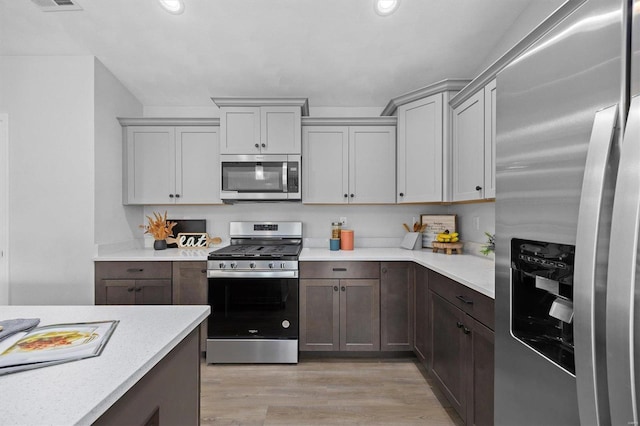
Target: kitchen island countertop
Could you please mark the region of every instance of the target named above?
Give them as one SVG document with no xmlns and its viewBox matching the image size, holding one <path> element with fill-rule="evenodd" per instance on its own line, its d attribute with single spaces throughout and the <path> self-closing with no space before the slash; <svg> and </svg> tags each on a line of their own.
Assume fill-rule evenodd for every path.
<svg viewBox="0 0 640 426">
<path fill-rule="evenodd" d="M 3 306 L 1 311 L 2 319 L 21 318 L 40 318 L 40 325 L 108 320 L 120 320 L 118 325 L 100 356 L 37 369 L 0 376 L 0 386 L 2 393 L 0 400 L 0 424 L 15 425 L 54 424 L 92 424 L 202 322 L 210 313 L 210 306 Z"/>
</svg>

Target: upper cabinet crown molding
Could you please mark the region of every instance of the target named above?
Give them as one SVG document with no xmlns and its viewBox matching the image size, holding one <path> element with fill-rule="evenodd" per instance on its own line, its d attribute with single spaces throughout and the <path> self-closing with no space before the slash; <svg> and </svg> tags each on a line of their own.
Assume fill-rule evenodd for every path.
<svg viewBox="0 0 640 426">
<path fill-rule="evenodd" d="M 302 126 L 378 126 L 396 126 L 397 122 L 397 117 L 303 117 L 301 121 Z"/>
<path fill-rule="evenodd" d="M 396 113 L 397 107 L 429 96 L 438 93 L 445 91 L 459 91 L 469 84 L 471 80 L 467 79 L 445 79 L 405 94 L 399 96 L 390 100 L 387 105 L 380 114 L 382 116 L 390 116 Z"/>
<path fill-rule="evenodd" d="M 451 99 L 449 103 L 452 108 L 456 108 L 488 84 L 494 79 L 499 72 L 507 66 L 542 36 L 552 29 L 587 0 L 567 0 L 564 4 L 554 11 L 551 15 L 535 28 L 519 42 L 470 82 L 465 88 L 461 90 Z"/>
<path fill-rule="evenodd" d="M 182 118 L 178 117 L 174 118 L 150 117 L 131 118 L 121 117 L 116 117 L 122 127 L 128 126 L 220 126 L 220 118 Z"/>
<path fill-rule="evenodd" d="M 301 108 L 301 116 L 309 116 L 309 111 L 308 98 L 299 98 L 277 97 L 272 98 L 226 97 L 211 97 L 212 101 L 219 107 L 252 107 L 275 106 L 297 106 Z"/>
</svg>

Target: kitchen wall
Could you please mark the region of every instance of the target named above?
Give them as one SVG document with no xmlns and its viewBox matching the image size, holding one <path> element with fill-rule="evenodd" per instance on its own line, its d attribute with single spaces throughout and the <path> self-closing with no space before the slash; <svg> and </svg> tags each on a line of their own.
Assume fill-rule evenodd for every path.
<svg viewBox="0 0 640 426">
<path fill-rule="evenodd" d="M 145 206 L 145 215 L 151 215 L 153 211 L 163 213 L 167 210 L 169 218 L 207 219 L 207 232 L 214 236 L 219 236 L 224 239 L 229 239 L 229 221 L 254 220 L 264 220 L 303 221 L 303 238 L 314 239 L 327 239 L 327 248 L 331 227 L 331 222 L 338 221 L 340 217 L 347 217 L 347 228 L 353 229 L 356 239 L 356 246 L 361 238 L 401 239 L 406 232 L 402 227 L 403 223 L 410 224 L 413 219 L 418 221 L 421 213 L 443 214 L 447 212 L 447 206 L 422 206 L 418 205 L 400 206 L 369 205 L 355 206 L 317 205 L 305 205 L 298 203 L 253 203 L 247 204 L 212 206 Z"/>
<path fill-rule="evenodd" d="M 208 107 L 177 107 L 155 106 L 144 106 L 144 117 L 181 117 L 216 118 L 220 116 L 220 110 L 212 101 L 212 105 Z M 313 117 L 379 117 L 385 105 L 378 107 L 329 107 L 315 106 L 309 105 L 309 115 Z"/>
<path fill-rule="evenodd" d="M 218 236 L 225 240 L 229 238 L 229 221 L 278 220 L 302 221 L 304 238 L 318 241 L 309 241 L 322 246 L 328 246 L 328 239 L 330 234 L 331 222 L 336 221 L 341 217 L 347 217 L 347 228 L 355 230 L 356 246 L 361 244 L 376 245 L 398 245 L 405 233 L 402 223 L 410 224 L 413 219 L 420 221 L 420 214 L 457 214 L 457 228 L 465 242 L 475 242 L 477 247 L 486 242 L 485 231 L 494 233 L 495 225 L 494 202 L 444 206 L 440 205 L 366 205 L 354 206 L 318 205 L 305 205 L 297 203 L 274 203 L 223 205 L 217 206 L 145 206 L 143 214 L 151 216 L 154 211 L 162 214 L 166 211 L 169 218 L 176 219 L 207 219 L 207 233 L 213 236 Z M 139 238 L 146 238 L 145 245 L 149 246 L 153 243 L 150 238 L 143 235 L 142 231 L 138 231 Z M 140 224 L 147 223 L 145 218 Z"/>
<path fill-rule="evenodd" d="M 487 56 L 482 64 L 478 68 L 476 74 L 479 74 L 487 68 L 519 42 L 565 2 L 565 0 L 538 0 L 532 2 L 527 6 L 501 38 L 497 44 Z"/>
<path fill-rule="evenodd" d="M 141 104 L 97 58 L 95 64 L 95 210 L 95 232 L 94 243 L 100 245 L 124 242 L 134 238 L 134 229 L 138 226 L 142 212 L 142 207 L 129 206 L 125 208 L 122 204 L 122 171 L 123 159 L 122 128 L 115 117 L 122 117 L 141 116 L 143 108 Z"/>
<path fill-rule="evenodd" d="M 11 304 L 93 304 L 93 258 L 97 225 L 110 227 L 108 231 L 120 236 L 133 234 L 125 220 L 107 219 L 95 212 L 95 208 L 103 208 L 121 184 L 121 157 L 116 159 L 112 146 L 121 146 L 121 133 L 115 115 L 142 114 L 142 108 L 131 95 L 124 96 L 126 89 L 91 56 L 76 57 L 26 57 L 14 56 L 0 58 L 0 111 L 8 113 L 10 129 L 9 138 L 9 268 Z M 112 208 L 125 211 L 120 199 Z M 142 215 L 141 209 L 119 215 Z M 102 164 L 100 156 L 112 157 Z"/>
</svg>

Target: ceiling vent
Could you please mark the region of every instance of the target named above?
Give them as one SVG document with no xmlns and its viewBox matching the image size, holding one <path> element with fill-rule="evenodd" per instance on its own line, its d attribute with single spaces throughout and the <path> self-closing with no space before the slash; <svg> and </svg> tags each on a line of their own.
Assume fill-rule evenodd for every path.
<svg viewBox="0 0 640 426">
<path fill-rule="evenodd" d="M 48 12 L 71 11 L 75 11 L 84 10 L 78 4 L 75 0 L 32 0 L 32 2 L 38 6 L 42 11 Z"/>
</svg>

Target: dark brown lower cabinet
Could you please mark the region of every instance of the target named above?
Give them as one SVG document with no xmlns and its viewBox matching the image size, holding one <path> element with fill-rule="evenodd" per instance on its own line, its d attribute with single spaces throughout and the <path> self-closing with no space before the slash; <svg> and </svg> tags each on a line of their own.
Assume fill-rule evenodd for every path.
<svg viewBox="0 0 640 426">
<path fill-rule="evenodd" d="M 300 351 L 375 351 L 380 349 L 380 318 L 379 314 L 380 284 L 378 279 L 300 279 L 300 341 L 299 345 Z"/>
<path fill-rule="evenodd" d="M 469 380 L 468 386 L 469 392 L 467 414 L 467 424 L 481 426 L 494 425 L 494 332 L 476 320 L 472 320 L 471 345 L 471 372 L 468 376 Z"/>
<path fill-rule="evenodd" d="M 414 267 L 412 262 L 381 262 L 380 284 L 381 300 L 380 314 L 381 320 L 381 339 L 380 350 L 385 351 L 413 351 L 414 335 L 413 331 L 414 325 L 414 311 L 413 307 L 414 289 Z"/>
<path fill-rule="evenodd" d="M 121 397 L 100 417 L 92 424 L 96 426 L 109 425 L 200 425 L 200 359 L 198 329 L 195 329 Z"/>
<path fill-rule="evenodd" d="M 95 262 L 95 303 L 105 305 L 117 304 L 132 305 L 136 304 L 141 305 L 172 304 L 172 262 L 150 262 Z"/>
<path fill-rule="evenodd" d="M 173 262 L 172 296 L 173 304 L 180 305 L 208 305 L 208 290 L 207 267 L 206 261 L 181 261 L 179 262 Z M 204 321 L 200 326 L 201 352 L 206 351 L 207 328 L 207 321 Z"/>
<path fill-rule="evenodd" d="M 467 338 L 459 324 L 464 324 L 465 313 L 435 293 L 431 292 L 429 308 L 431 313 L 432 335 L 432 349 L 431 374 L 452 405 L 466 423 L 466 413 L 468 394 L 467 389 L 468 345 Z"/>
<path fill-rule="evenodd" d="M 431 362 L 429 368 L 430 374 L 460 416 L 467 425 L 493 425 L 494 385 L 494 331 L 469 314 L 472 312 L 480 318 L 493 320 L 493 303 L 484 295 L 469 293 L 469 289 L 438 274 L 429 273 L 429 306 L 431 345 Z M 459 297 L 461 292 L 466 292 L 463 296 Z"/>
<path fill-rule="evenodd" d="M 429 294 L 428 289 L 428 269 L 419 265 L 414 265 L 414 305 L 413 309 L 414 313 L 414 352 L 417 358 L 423 363 L 428 363 L 431 358 L 430 354 L 429 321 L 428 298 Z"/>
</svg>

